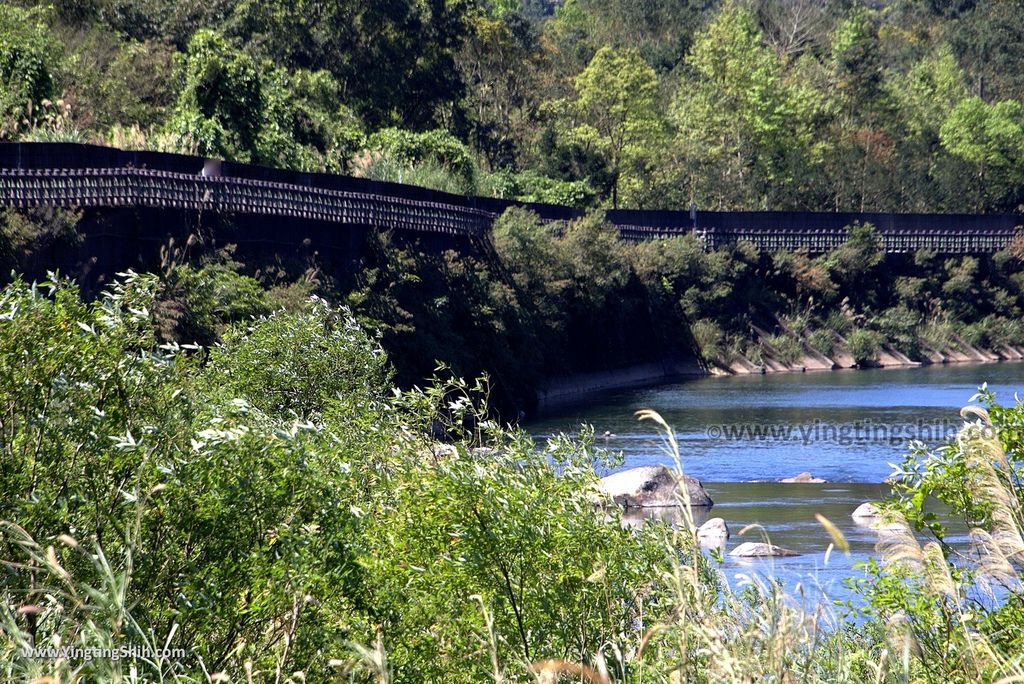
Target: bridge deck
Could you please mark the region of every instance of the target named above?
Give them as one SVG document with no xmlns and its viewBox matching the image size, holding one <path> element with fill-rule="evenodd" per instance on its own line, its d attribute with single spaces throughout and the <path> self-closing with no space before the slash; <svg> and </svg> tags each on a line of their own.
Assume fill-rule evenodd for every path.
<svg viewBox="0 0 1024 684">
<path fill-rule="evenodd" d="M 0 144 L 0 206 L 17 208 L 44 207 L 135 207 L 285 217 L 400 231 L 420 231 L 472 237 L 484 236 L 497 216 L 509 206 L 520 205 L 536 211 L 544 221 L 565 221 L 581 215 L 579 210 L 553 205 L 519 203 L 491 198 L 461 196 L 408 186 L 333 175 L 303 173 L 218 162 L 214 173 L 203 175 L 209 160 L 181 155 L 124 151 L 84 145 L 37 143 Z M 1002 249 L 1017 233 L 1024 217 L 1016 215 L 973 215 L 783 212 L 700 212 L 695 221 L 687 211 L 607 211 L 623 240 L 638 241 L 696 233 L 710 250 L 744 239 L 767 251 L 803 249 L 820 254 L 844 242 L 847 227 L 856 221 L 873 223 L 881 233 L 887 253 L 903 253 L 927 247 L 941 253 L 990 253 Z"/>
</svg>

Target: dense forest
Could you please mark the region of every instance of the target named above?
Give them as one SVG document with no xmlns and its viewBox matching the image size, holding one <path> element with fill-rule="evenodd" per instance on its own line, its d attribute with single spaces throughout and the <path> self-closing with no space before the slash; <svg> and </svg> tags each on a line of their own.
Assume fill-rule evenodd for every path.
<svg viewBox="0 0 1024 684">
<path fill-rule="evenodd" d="M 1024 4 L 1015 1 L 911 0 L 872 3 L 813 0 L 569 0 L 565 2 L 496 0 L 279 1 L 209 0 L 63 0 L 50 4 L 14 0 L 0 7 L 0 139 L 94 141 L 122 147 L 187 151 L 270 165 L 338 171 L 454 190 L 588 206 L 914 211 L 1015 211 L 1024 199 Z"/>
</svg>

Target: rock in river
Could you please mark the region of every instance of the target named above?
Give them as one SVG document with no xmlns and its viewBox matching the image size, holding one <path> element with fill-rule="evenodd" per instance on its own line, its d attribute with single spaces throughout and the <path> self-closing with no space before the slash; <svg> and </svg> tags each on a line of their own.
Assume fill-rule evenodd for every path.
<svg viewBox="0 0 1024 684">
<path fill-rule="evenodd" d="M 796 556 L 801 554 L 794 551 L 782 548 L 768 543 L 756 542 L 744 542 L 730 552 L 730 556 L 747 558 L 768 557 Z"/>
<path fill-rule="evenodd" d="M 851 515 L 856 524 L 870 528 L 882 534 L 895 533 L 903 533 L 908 531 L 908 526 L 902 518 L 880 508 L 876 504 L 868 502 L 860 505 Z"/>
<path fill-rule="evenodd" d="M 662 465 L 633 468 L 602 478 L 601 485 L 615 502 L 627 508 L 642 507 L 665 507 L 677 505 L 676 488 L 686 487 L 691 505 L 697 507 L 713 506 L 713 502 L 697 478 L 684 475 L 681 480 L 668 468 Z"/>
<path fill-rule="evenodd" d="M 779 480 L 783 483 L 826 483 L 827 480 L 815 477 L 809 472 L 803 472 L 795 476 Z"/>
<path fill-rule="evenodd" d="M 697 529 L 697 537 L 701 546 L 712 548 L 720 548 L 724 547 L 726 542 L 729 538 L 730 534 L 727 524 L 722 518 L 716 517 L 708 520 Z"/>
<path fill-rule="evenodd" d="M 881 518 L 881 510 L 873 503 L 868 502 L 862 504 L 855 509 L 851 516 L 855 521 L 866 523 L 872 522 Z"/>
</svg>

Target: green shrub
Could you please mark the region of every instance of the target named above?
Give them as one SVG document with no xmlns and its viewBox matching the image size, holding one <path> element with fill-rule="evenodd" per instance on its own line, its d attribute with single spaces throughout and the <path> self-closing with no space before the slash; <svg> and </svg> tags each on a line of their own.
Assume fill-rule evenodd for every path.
<svg viewBox="0 0 1024 684">
<path fill-rule="evenodd" d="M 983 320 L 963 325 L 959 328 L 958 333 L 963 340 L 968 344 L 974 347 L 986 349 L 991 346 L 991 333 L 989 321 Z"/>
<path fill-rule="evenodd" d="M 831 329 L 825 328 L 820 328 L 811 332 L 809 336 L 808 341 L 811 347 L 827 357 L 831 357 L 835 350 L 836 339 L 835 334 Z"/>
<path fill-rule="evenodd" d="M 723 361 L 725 336 L 720 326 L 715 322 L 709 319 L 700 319 L 691 324 L 691 335 L 701 356 L 708 362 L 719 363 Z"/>
<path fill-rule="evenodd" d="M 264 343 L 273 343 L 282 363 L 276 368 L 246 364 L 267 359 L 249 353 L 239 331 L 201 372 L 197 360 L 174 345 L 158 346 L 150 314 L 158 284 L 155 278 L 131 275 L 93 304 L 82 304 L 75 289 L 65 282 L 32 287 L 17 281 L 0 294 L 5 316 L 0 319 L 0 394 L 12 422 L 4 421 L 1 518 L 14 524 L 0 531 L 5 559 L 44 556 L 58 583 L 37 620 L 8 612 L 39 586 L 34 572 L 5 573 L 0 584 L 4 633 L 21 642 L 120 646 L 142 640 L 186 648 L 187 659 L 161 665 L 130 659 L 151 681 L 166 666 L 166 674 L 201 671 L 201 663 L 241 673 L 245 660 L 263 673 L 286 661 L 290 651 L 317 680 L 328 676 L 327 653 L 361 625 L 351 607 L 361 601 L 353 586 L 359 570 L 352 560 L 357 479 L 377 470 L 373 458 L 383 450 L 366 397 L 386 392 L 375 344 L 349 327 L 336 329 L 325 306 L 297 322 L 295 335 L 281 330 L 282 318 L 254 323 L 248 331 Z M 296 387 L 292 395 L 320 393 L 310 404 L 338 388 L 364 389 L 338 416 L 340 431 L 256 412 L 234 391 L 254 388 L 254 400 L 273 407 L 295 379 L 289 367 L 302 367 L 311 353 L 310 367 L 324 373 L 312 387 Z M 63 665 L 27 661 L 6 650 L 5 672 L 16 666 L 44 675 Z M 83 667 L 92 677 L 128 664 L 97 659 Z M 53 541 L 60 534 L 64 542 L 48 555 L 30 539 Z M 323 359 L 365 361 L 371 368 L 344 363 L 340 371 Z"/>
<path fill-rule="evenodd" d="M 157 323 L 164 337 L 186 343 L 214 344 L 227 325 L 267 314 L 270 310 L 263 287 L 255 279 L 237 273 L 231 263 L 212 263 L 199 267 L 185 265 L 177 267 L 165 278 L 165 283 L 157 308 Z"/>
<path fill-rule="evenodd" d="M 44 110 L 44 103 L 57 98 L 54 76 L 58 66 L 61 47 L 46 24 L 47 11 L 41 8 L 24 9 L 13 4 L 5 3 L 0 6 L 0 140 L 12 139 L 20 129 L 33 127 Z"/>
<path fill-rule="evenodd" d="M 920 328 L 923 323 L 922 316 L 916 312 L 901 305 L 887 310 L 874 318 L 873 323 L 884 340 L 911 358 L 919 358 L 921 353 L 919 340 Z"/>
<path fill-rule="evenodd" d="M 853 331 L 846 338 L 849 350 L 857 364 L 862 366 L 874 364 L 878 359 L 883 339 L 880 334 L 873 330 L 860 328 Z"/>
<path fill-rule="evenodd" d="M 314 299 L 308 309 L 292 312 L 279 311 L 249 323 L 238 324 L 225 332 L 222 344 L 211 350 L 209 367 L 204 379 L 211 393 L 222 393 L 227 399 L 240 398 L 270 415 L 281 418 L 292 416 L 307 419 L 321 417 L 331 404 L 342 404 L 348 407 L 368 406 L 382 399 L 382 389 L 389 384 L 390 376 L 386 357 L 377 343 L 366 336 L 347 310 L 335 310 L 322 300 Z"/>
<path fill-rule="evenodd" d="M 373 155 L 379 155 L 381 161 L 373 162 L 375 171 L 366 174 L 373 178 L 414 184 L 418 168 L 427 169 L 419 173 L 436 175 L 441 171 L 450 174 L 459 181 L 459 185 L 464 193 L 472 192 L 476 186 L 476 164 L 471 152 L 467 146 L 446 131 L 436 130 L 425 132 L 416 132 L 395 128 L 385 128 L 374 133 L 367 139 L 367 149 Z"/>
<path fill-rule="evenodd" d="M 580 208 L 585 208 L 593 205 L 596 193 L 586 180 L 570 181 L 554 179 L 543 175 L 533 170 L 526 170 L 518 172 L 499 171 L 487 176 L 485 182 L 491 194 L 504 199 L 514 199 L 526 202 L 548 203 Z"/>
<path fill-rule="evenodd" d="M 78 230 L 81 212 L 46 208 L 19 211 L 12 209 L 0 210 L 0 282 L 6 282 L 12 272 L 18 273 L 33 272 L 37 270 L 39 257 L 57 249 L 73 248 L 81 242 L 82 236 Z"/>
<path fill-rule="evenodd" d="M 764 339 L 764 342 L 776 353 L 778 360 L 785 364 L 790 365 L 796 364 L 803 359 L 804 351 L 800 340 L 790 335 L 784 334 L 771 335 Z"/>
<path fill-rule="evenodd" d="M 265 103 L 261 72 L 255 60 L 216 31 L 204 29 L 195 33 L 189 42 L 187 54 L 179 60 L 178 68 L 183 85 L 168 126 L 179 138 L 196 142 L 201 154 L 245 162 L 256 161 L 257 141 L 262 127 Z"/>
</svg>

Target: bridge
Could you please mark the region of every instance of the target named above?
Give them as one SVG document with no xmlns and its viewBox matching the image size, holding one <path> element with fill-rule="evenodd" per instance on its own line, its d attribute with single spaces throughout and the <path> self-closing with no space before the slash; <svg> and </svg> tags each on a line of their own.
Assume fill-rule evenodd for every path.
<svg viewBox="0 0 1024 684">
<path fill-rule="evenodd" d="M 0 143 L 0 207 L 23 209 L 39 207 L 95 209 L 140 209 L 214 215 L 281 218 L 384 231 L 441 235 L 473 239 L 485 237 L 496 217 L 511 206 L 522 206 L 536 212 L 544 222 L 566 222 L 584 213 L 569 207 L 452 194 L 412 186 L 330 174 L 290 171 L 168 153 L 133 151 L 66 143 Z M 893 214 L 889 213 L 756 212 L 608 210 L 605 215 L 618 229 L 622 240 L 639 241 L 696 233 L 710 250 L 746 239 L 766 251 L 806 249 L 811 254 L 820 254 L 844 242 L 847 227 L 855 222 L 875 224 L 889 253 L 904 253 L 926 248 L 945 254 L 980 254 L 1000 251 L 1019 231 L 1024 215 Z"/>
</svg>

